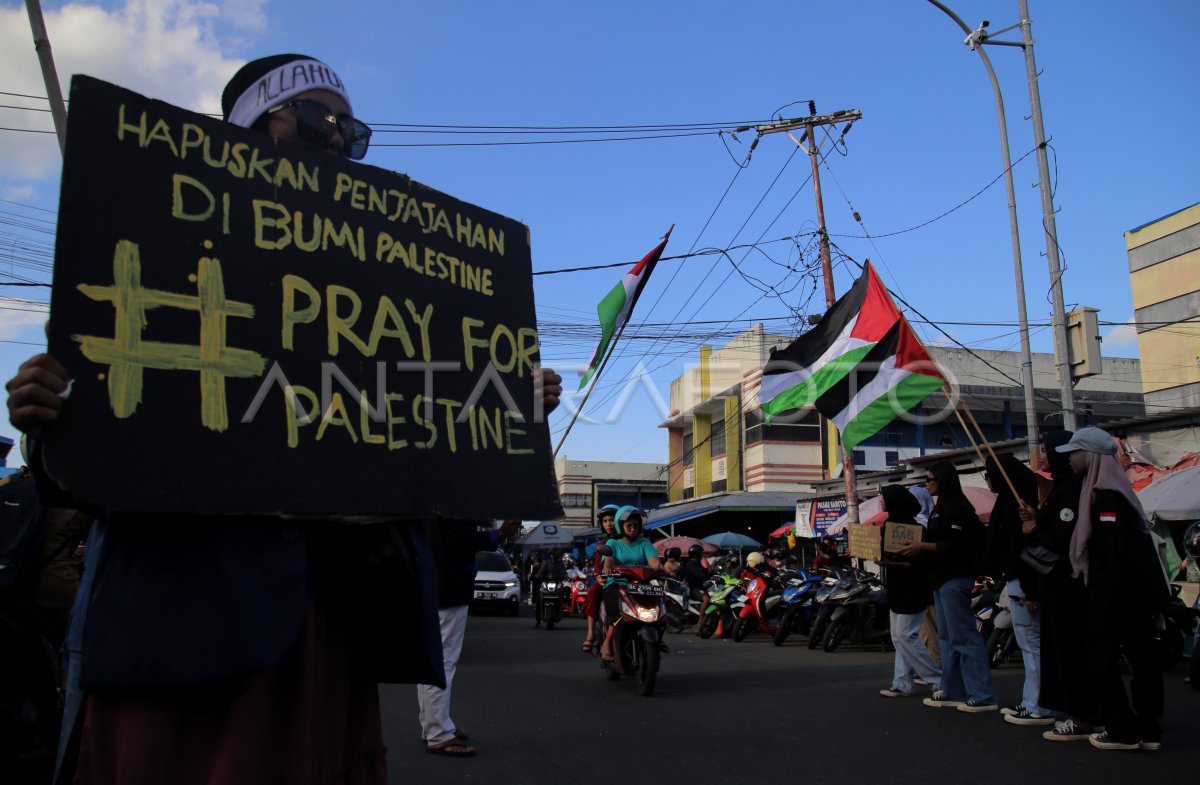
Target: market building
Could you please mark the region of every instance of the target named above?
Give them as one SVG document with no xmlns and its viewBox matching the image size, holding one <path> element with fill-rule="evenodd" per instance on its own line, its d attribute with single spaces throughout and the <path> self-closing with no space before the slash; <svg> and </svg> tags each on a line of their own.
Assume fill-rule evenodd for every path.
<svg viewBox="0 0 1200 785">
<path fill-rule="evenodd" d="M 1125 232 L 1133 302 L 1147 414 L 1200 406 L 1200 203 Z"/>
<path fill-rule="evenodd" d="M 596 527 L 596 511 L 606 504 L 630 505 L 645 509 L 657 507 L 667 501 L 667 467 L 662 464 L 646 463 L 578 460 L 562 456 L 555 460 L 555 471 L 565 516 L 556 522 L 574 537 Z"/>
</svg>

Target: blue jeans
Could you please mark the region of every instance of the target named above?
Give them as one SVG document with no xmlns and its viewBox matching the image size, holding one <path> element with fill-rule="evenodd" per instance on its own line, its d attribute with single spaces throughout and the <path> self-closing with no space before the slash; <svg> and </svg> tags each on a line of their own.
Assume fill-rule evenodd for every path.
<svg viewBox="0 0 1200 785">
<path fill-rule="evenodd" d="M 951 578 L 936 590 L 935 598 L 942 663 L 942 675 L 941 688 L 948 700 L 970 700 L 982 704 L 996 704 L 996 695 L 985 645 L 970 607 L 970 599 L 973 581 L 967 578 Z"/>
<path fill-rule="evenodd" d="M 1025 676 L 1021 703 L 1029 712 L 1045 716 L 1055 716 L 1055 712 L 1041 708 L 1038 702 L 1041 684 L 1040 674 L 1041 656 L 1040 627 L 1040 614 L 1027 608 L 1024 601 L 1024 593 L 1018 580 L 1014 579 L 1007 583 L 1006 592 L 1010 599 L 1010 610 L 1012 615 L 1014 635 L 1023 657 Z"/>
<path fill-rule="evenodd" d="M 890 627 L 891 639 L 895 649 L 894 675 L 892 689 L 910 694 L 914 689 L 913 672 L 917 674 L 935 690 L 939 689 L 941 681 L 941 670 L 935 663 L 929 651 L 919 637 L 925 615 L 923 611 L 913 614 L 899 614 L 894 612 L 890 613 Z"/>
</svg>

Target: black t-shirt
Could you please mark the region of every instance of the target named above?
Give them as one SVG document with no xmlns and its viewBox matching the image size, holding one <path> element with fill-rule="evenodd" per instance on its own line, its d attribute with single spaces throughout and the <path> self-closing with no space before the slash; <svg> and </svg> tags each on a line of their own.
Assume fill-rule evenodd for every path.
<svg viewBox="0 0 1200 785">
<path fill-rule="evenodd" d="M 688 583 L 691 588 L 699 588 L 708 579 L 708 574 L 696 560 L 689 558 L 681 562 L 678 578 Z"/>
<path fill-rule="evenodd" d="M 928 585 L 935 590 L 952 578 L 972 578 L 976 576 L 983 533 L 982 525 L 972 505 L 965 496 L 954 498 L 940 498 L 935 508 L 926 530 L 926 541 L 937 544 L 937 550 L 926 562 Z"/>
</svg>

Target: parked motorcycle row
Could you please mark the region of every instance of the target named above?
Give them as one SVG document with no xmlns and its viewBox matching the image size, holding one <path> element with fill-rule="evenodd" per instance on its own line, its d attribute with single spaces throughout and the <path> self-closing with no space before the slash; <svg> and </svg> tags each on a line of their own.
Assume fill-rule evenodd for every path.
<svg viewBox="0 0 1200 785">
<path fill-rule="evenodd" d="M 844 644 L 891 649 L 889 616 L 886 591 L 878 575 L 846 567 L 831 567 L 827 573 L 782 569 L 771 579 L 750 570 L 735 576 L 730 570 L 718 570 L 704 586 L 706 603 L 692 597 L 688 585 L 674 579 L 660 569 L 620 567 L 616 571 L 626 582 L 619 590 L 621 615 L 613 648 L 615 662 L 601 663 L 610 681 L 631 675 L 636 681 L 639 694 L 648 696 L 654 691 L 662 655 L 670 650 L 664 641 L 665 633 L 680 634 L 692 628 L 704 640 L 718 635 L 740 643 L 753 634 L 769 636 L 776 647 L 792 636 L 805 636 L 808 648 L 833 652 Z M 978 631 L 985 639 L 991 668 L 1021 659 L 1013 629 L 1010 600 L 993 578 L 978 577 L 972 593 L 972 607 Z M 1200 601 L 1190 609 L 1178 598 L 1178 589 L 1159 635 L 1164 671 L 1173 668 L 1184 654 L 1195 629 L 1200 636 Z M 588 587 L 584 579 L 544 582 L 540 586 L 541 617 L 548 631 L 566 616 L 582 615 Z M 1197 666 L 1200 656 L 1191 655 L 1191 681 L 1198 690 Z"/>
<path fill-rule="evenodd" d="M 777 647 L 794 635 L 805 637 L 808 648 L 833 652 L 844 644 L 891 649 L 887 594 L 878 575 L 850 568 L 832 567 L 826 575 L 803 570 L 782 570 L 772 581 L 754 573 L 737 576 L 721 570 L 705 585 L 708 601 L 701 619 L 699 602 L 689 598 L 687 586 L 669 580 L 666 595 L 669 632 L 675 633 L 695 626 L 701 638 L 709 638 L 718 633 L 739 643 L 754 633 L 770 636 Z M 992 669 L 1022 660 L 1014 632 L 1010 599 L 995 580 L 983 575 L 976 580 L 971 602 L 977 628 L 985 641 Z M 1179 586 L 1174 586 L 1175 596 L 1157 635 L 1164 670 L 1172 670 L 1188 650 L 1194 632 L 1200 636 L 1200 600 L 1190 609 L 1179 599 Z M 1191 656 L 1192 670 L 1200 670 L 1196 665 L 1200 656 Z"/>
</svg>

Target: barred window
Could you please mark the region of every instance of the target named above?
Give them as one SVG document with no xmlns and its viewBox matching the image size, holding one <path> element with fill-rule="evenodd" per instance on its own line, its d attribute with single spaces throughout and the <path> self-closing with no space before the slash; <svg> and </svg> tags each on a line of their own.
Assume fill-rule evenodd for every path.
<svg viewBox="0 0 1200 785">
<path fill-rule="evenodd" d="M 720 419 L 714 418 L 711 425 L 710 448 L 710 454 L 714 456 L 726 454 L 726 436 L 725 421 L 722 416 Z"/>
<path fill-rule="evenodd" d="M 575 508 L 579 508 L 583 507 L 590 508 L 592 503 L 592 496 L 589 494 L 563 494 L 561 500 L 564 507 Z"/>
<path fill-rule="evenodd" d="M 764 424 L 761 410 L 746 414 L 746 444 L 752 444 L 762 441 L 787 441 L 819 443 L 821 439 L 821 423 L 819 414 L 814 408 L 775 419 L 769 424 Z"/>
</svg>

